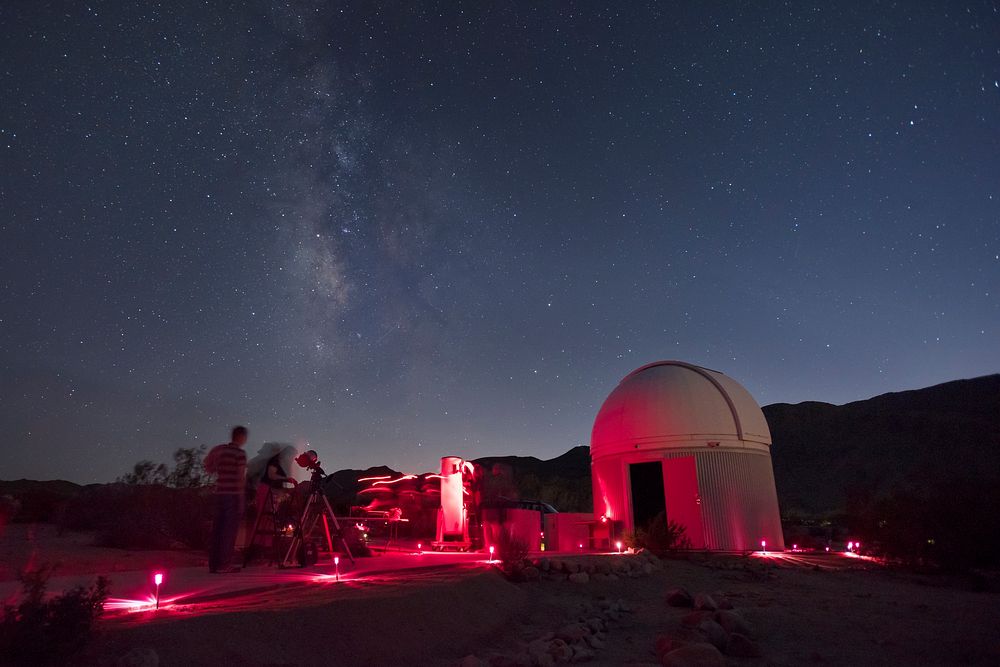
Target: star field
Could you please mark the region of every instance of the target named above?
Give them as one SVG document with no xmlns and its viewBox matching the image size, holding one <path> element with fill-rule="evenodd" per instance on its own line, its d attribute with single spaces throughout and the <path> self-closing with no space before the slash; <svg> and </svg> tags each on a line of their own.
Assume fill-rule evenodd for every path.
<svg viewBox="0 0 1000 667">
<path fill-rule="evenodd" d="M 265 440 L 312 443 L 329 469 L 385 464 L 407 470 L 432 470 L 441 455 L 531 454 L 547 459 L 588 440 L 593 415 L 622 375 L 648 361 L 673 357 L 719 370 L 741 381 L 760 402 L 844 401 L 998 371 L 1000 357 L 1000 8 L 990 2 L 729 5 L 413 3 L 407 4 L 315 2 L 17 3 L 1 8 L 0 239 L 0 430 L 6 444 L 1 476 L 108 481 L 142 458 L 165 461 L 176 447 L 222 442 L 235 422 L 249 425 L 251 452 Z"/>
</svg>

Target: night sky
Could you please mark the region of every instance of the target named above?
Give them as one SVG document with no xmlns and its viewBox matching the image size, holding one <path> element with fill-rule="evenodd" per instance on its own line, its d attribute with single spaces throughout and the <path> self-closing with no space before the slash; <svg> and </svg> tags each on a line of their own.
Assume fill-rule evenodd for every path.
<svg viewBox="0 0 1000 667">
<path fill-rule="evenodd" d="M 702 3 L 458 3 L 214 2 L 11 2 L 0 7 L 0 286 L 0 477 L 110 481 L 141 459 L 167 461 L 177 447 L 224 442 L 233 423 L 249 425 L 251 454 L 265 440 L 312 443 L 327 469 L 385 464 L 408 471 L 434 470 L 441 455 L 519 454 L 550 458 L 588 440 L 594 414 L 622 375 L 650 360 L 680 359 L 723 371 L 743 383 L 760 402 L 844 401 L 1000 371 L 1000 9 L 996 3 Z"/>
</svg>

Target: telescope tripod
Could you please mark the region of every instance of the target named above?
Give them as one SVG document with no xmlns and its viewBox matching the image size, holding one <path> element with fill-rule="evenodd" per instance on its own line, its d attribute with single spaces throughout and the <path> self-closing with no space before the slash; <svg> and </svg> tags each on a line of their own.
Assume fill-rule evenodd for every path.
<svg viewBox="0 0 1000 667">
<path fill-rule="evenodd" d="M 354 564 L 354 559 L 337 519 L 328 500 L 320 488 L 318 484 L 314 483 L 300 521 L 296 525 L 291 542 L 281 565 L 285 567 L 293 567 L 297 555 L 298 565 L 302 567 L 306 566 L 306 542 L 310 540 L 319 523 L 322 522 L 326 544 L 332 561 L 334 552 L 333 545 L 334 537 L 338 540 L 349 560 Z M 331 523 L 333 528 L 331 533 Z"/>
</svg>

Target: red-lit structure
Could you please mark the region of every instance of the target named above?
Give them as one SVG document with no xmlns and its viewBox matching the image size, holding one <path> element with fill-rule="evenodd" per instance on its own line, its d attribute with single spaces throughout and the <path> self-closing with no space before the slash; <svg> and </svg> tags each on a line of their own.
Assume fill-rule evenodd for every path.
<svg viewBox="0 0 1000 667">
<path fill-rule="evenodd" d="M 471 465 L 459 457 L 448 456 L 441 458 L 440 489 L 440 507 L 438 511 L 436 538 L 432 545 L 436 549 L 449 549 L 466 550 L 472 545 L 469 532 L 468 511 L 465 497 L 466 493 L 463 476 L 466 471 L 471 472 Z"/>
<path fill-rule="evenodd" d="M 592 432 L 591 449 L 595 517 L 604 517 L 618 532 L 633 529 L 665 511 L 668 519 L 684 526 L 691 548 L 730 551 L 754 551 L 766 542 L 768 550 L 782 551 L 784 547 L 770 453 L 771 439 L 768 425 L 758 404 L 744 387 L 724 374 L 680 361 L 661 361 L 641 367 L 624 378 L 605 401 L 596 418 Z"/>
</svg>

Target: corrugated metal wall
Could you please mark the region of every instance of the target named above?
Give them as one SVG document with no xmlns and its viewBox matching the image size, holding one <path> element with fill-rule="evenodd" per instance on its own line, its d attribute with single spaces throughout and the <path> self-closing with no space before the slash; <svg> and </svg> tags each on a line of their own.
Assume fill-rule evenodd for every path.
<svg viewBox="0 0 1000 667">
<path fill-rule="evenodd" d="M 757 550 L 761 548 L 761 540 L 766 540 L 769 549 L 784 550 L 784 545 L 771 460 L 768 454 L 717 450 L 696 452 L 702 519 L 706 548 L 714 550 L 737 551 Z"/>
</svg>

